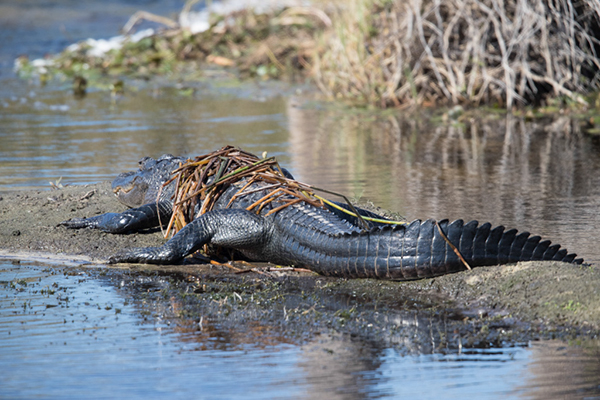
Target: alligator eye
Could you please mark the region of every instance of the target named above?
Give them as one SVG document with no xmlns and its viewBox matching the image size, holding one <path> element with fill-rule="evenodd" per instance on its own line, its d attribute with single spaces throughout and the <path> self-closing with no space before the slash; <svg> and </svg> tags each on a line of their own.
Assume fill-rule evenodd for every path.
<svg viewBox="0 0 600 400">
<path fill-rule="evenodd" d="M 152 157 L 150 157 L 146 156 L 139 160 L 138 163 L 140 167 L 140 169 L 143 169 L 145 165 L 148 161 L 153 160 Z"/>
</svg>

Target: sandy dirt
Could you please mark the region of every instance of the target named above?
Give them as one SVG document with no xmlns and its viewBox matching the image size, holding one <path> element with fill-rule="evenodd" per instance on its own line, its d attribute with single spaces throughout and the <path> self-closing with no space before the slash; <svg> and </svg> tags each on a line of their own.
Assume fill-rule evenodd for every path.
<svg viewBox="0 0 600 400">
<path fill-rule="evenodd" d="M 490 327 L 498 334 L 517 330 L 529 332 L 532 338 L 539 334 L 563 337 L 580 336 L 596 336 L 600 330 L 600 270 L 597 265 L 578 266 L 556 262 L 524 262 L 511 265 L 481 268 L 447 276 L 411 282 L 386 282 L 371 280 L 349 280 L 326 278 L 310 273 L 251 274 L 257 279 L 301 279 L 315 282 L 301 285 L 317 290 L 338 291 L 342 293 L 362 293 L 365 298 L 376 299 L 379 304 L 411 303 L 427 309 L 456 309 L 465 325 L 476 323 L 478 331 L 488 335 Z M 218 276 L 240 277 L 233 269 L 196 263 L 173 266 L 121 265 L 105 267 L 104 262 L 108 256 L 123 248 L 159 245 L 164 242 L 160 231 L 137 234 L 115 235 L 89 229 L 69 230 L 57 224 L 72 217 L 90 217 L 101 213 L 123 211 L 124 207 L 112 195 L 109 182 L 93 185 L 67 187 L 57 190 L 8 193 L 0 195 L 0 257 L 26 260 L 50 258 L 81 268 L 95 267 L 141 274 L 153 273 L 185 275 L 197 279 Z M 248 266 L 238 265 L 242 270 Z"/>
</svg>

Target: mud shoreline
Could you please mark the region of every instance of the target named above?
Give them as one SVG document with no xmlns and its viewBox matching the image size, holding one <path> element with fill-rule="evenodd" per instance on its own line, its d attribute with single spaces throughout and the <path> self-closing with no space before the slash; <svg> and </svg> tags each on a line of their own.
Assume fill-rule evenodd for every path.
<svg viewBox="0 0 600 400">
<path fill-rule="evenodd" d="M 92 270 L 96 273 L 133 277 L 138 276 L 170 282 L 162 295 L 177 296 L 191 291 L 197 294 L 186 309 L 186 315 L 194 315 L 194 307 L 205 307 L 208 294 L 216 291 L 225 296 L 240 297 L 239 293 L 245 293 L 253 298 L 262 298 L 261 312 L 268 314 L 270 319 L 281 319 L 280 311 L 289 319 L 284 305 L 283 312 L 276 299 L 299 293 L 313 298 L 313 305 L 300 312 L 307 326 L 312 326 L 315 318 L 328 318 L 332 315 L 344 322 L 332 327 L 340 333 L 352 328 L 360 331 L 370 324 L 351 326 L 350 321 L 368 321 L 386 312 L 417 311 L 451 320 L 452 329 L 461 333 L 473 344 L 492 341 L 501 343 L 546 338 L 596 337 L 600 331 L 600 270 L 597 265 L 576 266 L 557 262 L 525 262 L 504 266 L 481 268 L 441 277 L 411 282 L 390 282 L 371 280 L 349 280 L 329 278 L 310 273 L 294 272 L 250 272 L 247 265 L 237 265 L 244 273 L 228 268 L 190 262 L 173 266 L 126 265 L 106 266 L 103 261 L 111 254 L 122 248 L 158 245 L 164 241 L 160 231 L 141 234 L 114 235 L 92 230 L 70 230 L 57 226 L 59 222 L 74 217 L 88 216 L 125 209 L 113 196 L 108 181 L 99 184 L 67 187 L 56 190 L 8 192 L 0 195 L 0 259 L 27 260 L 51 260 L 68 268 Z M 325 304 L 322 297 L 346 298 L 342 308 L 350 313 L 345 314 L 329 303 Z M 242 314 L 256 305 L 246 303 L 237 311 Z"/>
</svg>

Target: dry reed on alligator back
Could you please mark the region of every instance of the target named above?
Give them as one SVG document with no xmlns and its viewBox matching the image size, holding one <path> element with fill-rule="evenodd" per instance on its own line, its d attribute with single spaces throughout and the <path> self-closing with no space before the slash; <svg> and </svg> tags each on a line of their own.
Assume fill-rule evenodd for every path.
<svg viewBox="0 0 600 400">
<path fill-rule="evenodd" d="M 261 190 L 271 190 L 267 194 L 249 206 L 246 210 L 258 213 L 268 204 L 276 200 L 282 204 L 270 210 L 266 215 L 274 213 L 290 205 L 301 202 L 305 202 L 316 207 L 324 208 L 326 204 L 359 219 L 367 227 L 365 220 L 390 224 L 404 224 L 404 221 L 381 220 L 360 215 L 348 199 L 340 194 L 315 187 L 286 177 L 275 157 L 261 158 L 232 146 L 227 146 L 219 150 L 189 160 L 174 171 L 173 176 L 164 186 L 176 181 L 176 188 L 173 201 L 173 212 L 164 236 L 173 235 L 200 215 L 212 210 L 219 196 L 232 184 L 246 179 L 245 183 L 231 199 L 230 204 L 235 198 Z M 314 190 L 321 191 L 341 197 L 347 202 L 350 211 L 316 194 Z M 257 189 L 247 190 L 254 183 L 259 181 L 266 184 Z"/>
</svg>

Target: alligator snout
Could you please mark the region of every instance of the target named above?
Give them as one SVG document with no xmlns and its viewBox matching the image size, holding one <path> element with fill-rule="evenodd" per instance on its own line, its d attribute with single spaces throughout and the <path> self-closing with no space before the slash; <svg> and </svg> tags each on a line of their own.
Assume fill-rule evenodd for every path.
<svg viewBox="0 0 600 400">
<path fill-rule="evenodd" d="M 142 179 L 138 179 L 139 177 L 138 172 L 129 172 L 118 175 L 112 184 L 112 190 L 113 192 L 120 202 L 130 207 L 137 207 L 144 204 L 146 193 L 148 189 L 148 184 Z"/>
</svg>

